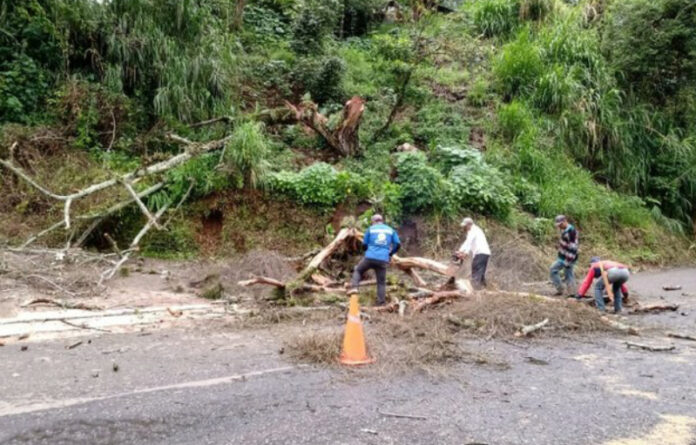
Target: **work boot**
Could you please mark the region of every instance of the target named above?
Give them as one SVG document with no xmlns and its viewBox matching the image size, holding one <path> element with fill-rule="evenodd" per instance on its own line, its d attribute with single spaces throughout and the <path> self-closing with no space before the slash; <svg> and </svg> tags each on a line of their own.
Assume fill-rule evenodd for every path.
<svg viewBox="0 0 696 445">
<path fill-rule="evenodd" d="M 557 288 L 555 293 L 552 295 L 557 296 L 562 296 L 564 295 L 564 291 L 563 288 Z"/>
</svg>

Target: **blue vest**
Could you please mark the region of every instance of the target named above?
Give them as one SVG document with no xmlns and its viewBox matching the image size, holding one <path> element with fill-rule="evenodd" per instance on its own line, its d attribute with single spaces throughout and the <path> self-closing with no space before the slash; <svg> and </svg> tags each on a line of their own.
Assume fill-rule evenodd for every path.
<svg viewBox="0 0 696 445">
<path fill-rule="evenodd" d="M 375 224 L 368 228 L 364 235 L 363 244 L 367 249 L 365 256 L 366 258 L 381 261 L 388 262 L 392 253 L 396 251 L 397 246 L 401 244 L 396 230 L 385 224 Z"/>
</svg>

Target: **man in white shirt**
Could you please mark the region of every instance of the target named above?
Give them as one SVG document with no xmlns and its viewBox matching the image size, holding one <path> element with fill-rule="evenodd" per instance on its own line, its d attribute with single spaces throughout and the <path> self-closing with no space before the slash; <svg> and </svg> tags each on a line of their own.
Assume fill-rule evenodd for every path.
<svg viewBox="0 0 696 445">
<path fill-rule="evenodd" d="M 461 226 L 466 231 L 467 235 L 466 240 L 455 254 L 458 259 L 462 260 L 468 257 L 472 257 L 472 283 L 475 289 L 479 289 L 486 286 L 485 276 L 490 254 L 490 249 L 483 230 L 478 226 L 474 224 L 474 221 L 468 217 L 462 221 Z"/>
</svg>

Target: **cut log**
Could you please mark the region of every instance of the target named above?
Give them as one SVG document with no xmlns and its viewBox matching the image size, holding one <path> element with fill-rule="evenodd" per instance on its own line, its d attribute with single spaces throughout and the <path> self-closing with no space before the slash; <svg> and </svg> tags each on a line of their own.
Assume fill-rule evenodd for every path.
<svg viewBox="0 0 696 445">
<path fill-rule="evenodd" d="M 324 248 L 316 255 L 312 259 L 305 269 L 299 273 L 297 277 L 287 284 L 287 288 L 291 292 L 303 285 L 304 281 L 308 279 L 311 275 L 315 273 L 319 266 L 338 249 L 342 246 L 346 239 L 355 235 L 355 229 L 349 228 L 342 228 L 332 242 Z"/>
<path fill-rule="evenodd" d="M 413 268 L 409 268 L 404 270 L 405 273 L 412 279 L 416 286 L 421 287 L 427 287 L 427 283 Z"/>
<path fill-rule="evenodd" d="M 605 316 L 600 319 L 612 328 L 628 334 L 633 335 L 639 336 L 639 331 L 635 328 L 629 325 L 613 320 L 612 320 Z"/>
<path fill-rule="evenodd" d="M 664 352 L 673 351 L 676 347 L 674 345 L 664 346 L 654 346 L 636 343 L 630 342 L 624 342 L 628 348 L 636 348 L 648 351 L 655 352 Z"/>
<path fill-rule="evenodd" d="M 437 261 L 426 258 L 414 257 L 400 257 L 395 254 L 392 258 L 392 264 L 400 269 L 405 270 L 416 268 L 427 270 L 443 275 L 449 276 L 447 266 Z"/>
<path fill-rule="evenodd" d="M 644 313 L 655 312 L 670 311 L 674 311 L 678 310 L 679 306 L 678 304 L 654 304 L 652 305 L 644 305 L 646 306 L 639 305 L 633 309 L 630 313 Z"/>
<path fill-rule="evenodd" d="M 323 275 L 319 273 L 314 273 L 311 275 L 311 279 L 316 283 L 320 285 L 325 287 L 328 286 L 334 286 L 340 284 L 330 278 Z"/>
<path fill-rule="evenodd" d="M 422 301 L 413 303 L 413 308 L 414 312 L 419 312 L 423 311 L 426 307 L 437 304 L 443 302 L 465 297 L 469 295 L 459 291 L 444 291 L 440 292 L 436 292 L 431 296 L 424 299 Z"/>
<path fill-rule="evenodd" d="M 285 288 L 285 283 L 275 279 L 267 277 L 259 276 L 254 276 L 248 280 L 239 281 L 237 284 L 244 287 L 247 287 L 258 284 L 271 285 L 280 288 Z"/>
<path fill-rule="evenodd" d="M 548 317 L 542 321 L 538 323 L 531 325 L 526 325 L 521 328 L 515 335 L 517 337 L 525 337 L 541 329 L 546 326 L 549 322 Z"/>
</svg>

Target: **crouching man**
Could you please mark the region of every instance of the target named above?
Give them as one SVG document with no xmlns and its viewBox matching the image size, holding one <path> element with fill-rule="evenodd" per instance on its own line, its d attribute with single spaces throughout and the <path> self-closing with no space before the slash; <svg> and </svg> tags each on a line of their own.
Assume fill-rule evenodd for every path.
<svg viewBox="0 0 696 445">
<path fill-rule="evenodd" d="M 365 256 L 355 268 L 353 273 L 349 295 L 357 292 L 362 277 L 367 270 L 372 269 L 375 271 L 377 286 L 377 306 L 383 306 L 386 302 L 386 275 L 391 257 L 399 250 L 401 244 L 396 230 L 385 224 L 381 215 L 375 214 L 372 218 L 372 225 L 365 231 L 363 239 L 363 249 L 366 250 Z"/>
<path fill-rule="evenodd" d="M 590 286 L 595 279 L 599 279 L 595 285 L 595 299 L 597 308 L 602 312 L 606 311 L 604 299 L 604 291 L 606 290 L 613 299 L 615 313 L 620 313 L 622 309 L 622 301 L 624 296 L 628 299 L 628 291 L 626 284 L 630 277 L 628 266 L 617 262 L 607 260 L 603 261 L 598 257 L 593 257 L 586 277 L 578 290 L 577 298 L 584 297 Z"/>
</svg>

